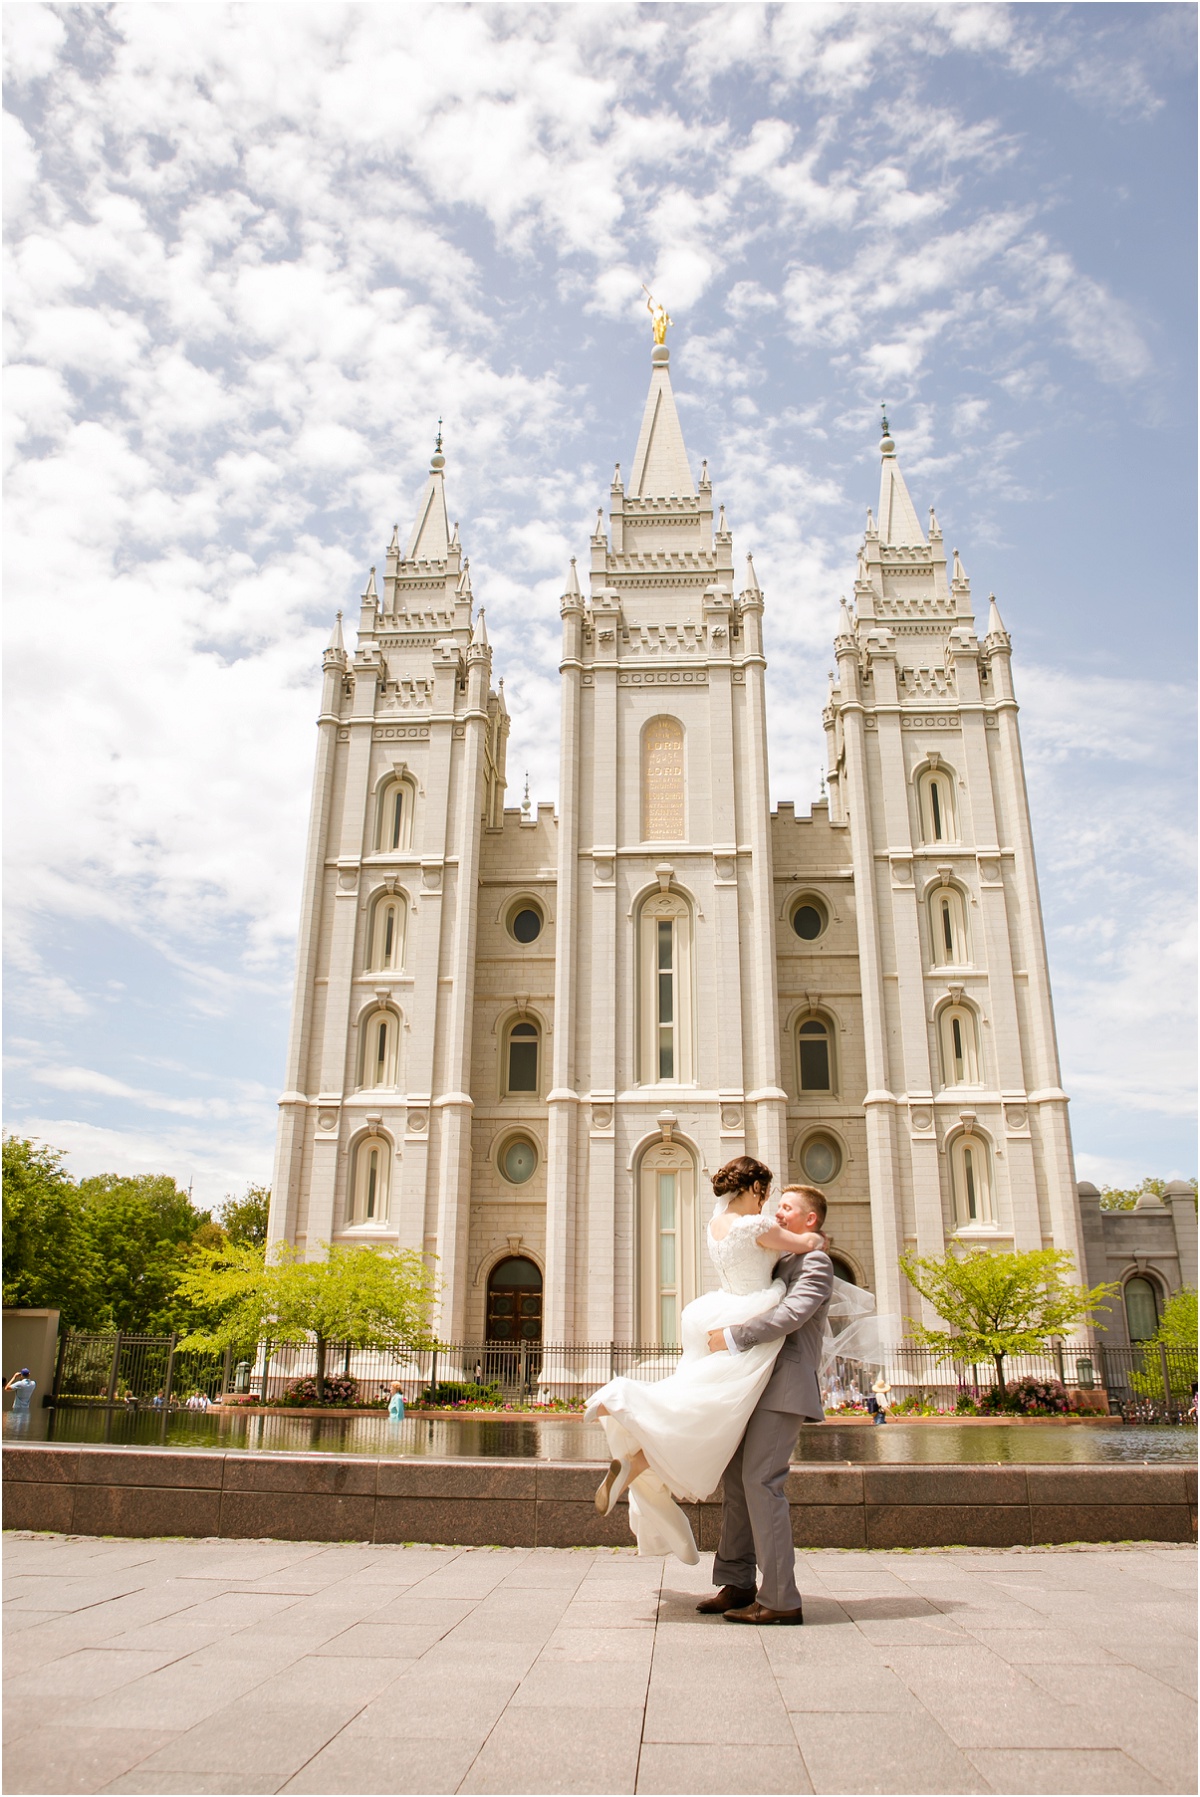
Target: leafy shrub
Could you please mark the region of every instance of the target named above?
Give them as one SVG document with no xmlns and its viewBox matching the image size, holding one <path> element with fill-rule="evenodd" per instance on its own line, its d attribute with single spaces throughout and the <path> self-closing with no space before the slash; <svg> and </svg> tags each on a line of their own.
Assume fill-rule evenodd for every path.
<svg viewBox="0 0 1200 1797">
<path fill-rule="evenodd" d="M 356 1379 L 344 1376 L 326 1376 L 324 1383 L 324 1406 L 345 1407 L 358 1405 L 358 1383 Z M 290 1382 L 279 1402 L 285 1406 L 312 1407 L 321 1403 L 317 1390 L 316 1378 L 302 1378 Z"/>
<path fill-rule="evenodd" d="M 495 1383 L 481 1384 L 469 1382 L 440 1381 L 427 1387 L 421 1396 L 420 1404 L 434 1408 L 448 1408 L 471 1404 L 497 1408 L 502 1407 L 502 1393 L 499 1385 Z"/>
<path fill-rule="evenodd" d="M 996 1386 L 981 1394 L 978 1409 L 981 1415 L 1012 1414 L 1034 1416 L 1070 1414 L 1070 1401 L 1065 1386 L 1056 1379 L 1027 1376 L 1009 1385 L 1003 1395 Z"/>
<path fill-rule="evenodd" d="M 257 1404 L 261 1402 L 260 1398 L 253 1394 L 241 1394 L 231 1393 L 225 1395 L 220 1401 L 222 1405 L 231 1406 L 247 1406 Z"/>
<path fill-rule="evenodd" d="M 955 1410 L 955 1414 L 962 1416 L 977 1416 L 980 1412 L 980 1406 L 973 1388 L 960 1385 L 957 1391 Z"/>
<path fill-rule="evenodd" d="M 938 1406 L 927 1396 L 919 1396 L 915 1393 L 910 1393 L 888 1405 L 891 1415 L 913 1415 L 926 1416 L 939 1414 Z"/>
<path fill-rule="evenodd" d="M 1026 1377 L 1019 1380 L 1008 1388 L 1013 1410 L 1020 1414 L 1033 1415 L 1065 1415 L 1070 1413 L 1069 1396 L 1063 1383 L 1053 1378 Z"/>
</svg>

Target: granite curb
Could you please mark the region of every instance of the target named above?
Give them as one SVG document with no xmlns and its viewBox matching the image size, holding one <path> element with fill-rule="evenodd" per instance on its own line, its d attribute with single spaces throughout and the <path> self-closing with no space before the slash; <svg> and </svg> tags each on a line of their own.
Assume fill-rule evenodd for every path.
<svg viewBox="0 0 1200 1797">
<path fill-rule="evenodd" d="M 592 1465 L 293 1454 L 222 1453 L 20 1444 L 4 1448 L 5 1527 L 134 1537 L 181 1536 L 377 1542 L 438 1541 L 468 1546 L 581 1547 L 626 1545 L 630 1537 L 623 1503 L 607 1519 L 597 1516 L 592 1502 L 597 1473 Z M 797 1547 L 1015 1546 L 1057 1542 L 1130 1540 L 1193 1541 L 1196 1533 L 1196 1469 L 1142 1464 L 1134 1466 L 793 1466 L 787 1486 Z M 722 1513 L 719 1495 L 687 1507 L 700 1548 L 715 1548 Z"/>
</svg>

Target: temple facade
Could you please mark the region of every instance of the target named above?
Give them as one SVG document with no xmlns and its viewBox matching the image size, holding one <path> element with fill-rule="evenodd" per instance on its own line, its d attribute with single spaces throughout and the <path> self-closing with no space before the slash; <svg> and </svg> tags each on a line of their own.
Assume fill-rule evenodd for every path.
<svg viewBox="0 0 1200 1797">
<path fill-rule="evenodd" d="M 337 627 L 327 650 L 290 1045 L 273 1192 L 271 1231 L 319 1255 L 328 1241 L 399 1243 L 438 1257 L 444 1341 L 672 1342 L 682 1306 L 711 1280 L 703 1244 L 710 1172 L 743 1151 L 827 1192 L 832 1250 L 842 1275 L 875 1291 L 881 1311 L 904 1314 L 920 1304 L 896 1267 L 904 1247 L 939 1255 L 953 1242 L 1067 1249 L 1084 1269 L 1083 1234 L 1058 1057 L 1008 636 L 993 600 L 979 633 L 969 580 L 932 514 L 919 521 L 884 420 L 878 512 L 869 513 L 850 607 L 843 601 L 827 707 L 828 793 L 806 813 L 769 799 L 765 675 L 769 612 L 750 559 L 739 561 L 705 463 L 696 474 L 682 437 L 664 345 L 655 345 L 638 445 L 561 597 L 561 775 L 558 807 L 505 806 L 508 714 L 457 530 L 449 527 L 440 441 L 407 543 L 392 535 L 381 588 L 371 571 L 352 654 Z"/>
</svg>

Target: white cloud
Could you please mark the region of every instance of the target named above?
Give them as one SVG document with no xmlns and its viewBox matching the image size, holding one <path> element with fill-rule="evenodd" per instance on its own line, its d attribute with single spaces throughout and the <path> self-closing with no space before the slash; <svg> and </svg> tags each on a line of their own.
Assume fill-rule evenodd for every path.
<svg viewBox="0 0 1200 1797">
<path fill-rule="evenodd" d="M 509 799 L 529 766 L 537 793 L 556 787 L 558 596 L 570 552 L 581 556 L 614 457 L 631 453 L 640 409 L 609 320 L 645 331 L 644 278 L 678 317 L 675 360 L 694 455 L 708 453 L 731 519 L 767 586 L 774 786 L 804 806 L 825 753 L 819 719 L 832 611 L 853 564 L 853 531 L 875 482 L 864 458 L 879 386 L 906 393 L 905 465 L 999 508 L 1018 498 L 1017 452 L 1062 392 L 1079 404 L 1079 368 L 1121 392 L 1157 381 L 1144 305 L 1060 227 L 1060 197 L 999 85 L 982 110 L 948 104 L 945 75 L 955 57 L 1028 83 L 1071 84 L 1090 105 L 1131 60 L 1129 41 L 1008 7 L 829 7 L 129 6 L 7 9 L 6 183 L 12 186 L 8 276 L 10 895 L 19 945 L 17 1002 L 91 1019 L 106 987 L 66 960 L 56 928 L 109 930 L 166 969 L 189 1016 L 228 1015 L 280 990 L 297 907 L 319 655 L 334 609 L 351 607 L 396 518 L 407 526 L 438 415 L 445 416 L 450 489 L 513 713 Z M 1126 741 L 1131 764 L 1147 765 L 1133 699 L 1044 688 L 1021 666 L 1037 779 L 1069 822 L 1077 768 Z M 193 1154 L 193 1140 L 136 1127 L 127 1139 L 66 1119 L 88 1152 Z M 1121 850 L 1063 829 L 1062 868 Z M 151 1092 L 90 1057 L 114 1106 Z M 221 1164 L 271 1136 L 269 1105 L 257 1127 L 212 1151 Z M 1082 952 L 1064 994 L 1091 993 Z M 1147 95 L 1156 69 L 1149 50 L 1132 57 Z M 1095 1026 L 1082 997 L 1078 1038 Z"/>
</svg>

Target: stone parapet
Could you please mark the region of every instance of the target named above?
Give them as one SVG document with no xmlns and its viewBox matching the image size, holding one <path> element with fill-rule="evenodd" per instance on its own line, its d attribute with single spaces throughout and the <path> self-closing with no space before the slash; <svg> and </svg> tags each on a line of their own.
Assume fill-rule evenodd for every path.
<svg viewBox="0 0 1200 1797">
<path fill-rule="evenodd" d="M 540 1547 L 628 1546 L 631 1539 L 624 1505 L 602 1519 L 592 1505 L 598 1470 L 592 1465 L 296 1454 L 276 1455 L 27 1444 L 4 1448 L 5 1528 L 138 1538 L 174 1536 Z M 1127 1540 L 1192 1541 L 1196 1533 L 1196 1468 L 1184 1465 L 1036 1466 L 793 1466 L 787 1485 L 797 1547 L 890 1548 L 962 1545 L 985 1547 Z M 720 1499 L 686 1506 L 700 1548 L 715 1549 L 720 1527 Z"/>
</svg>

